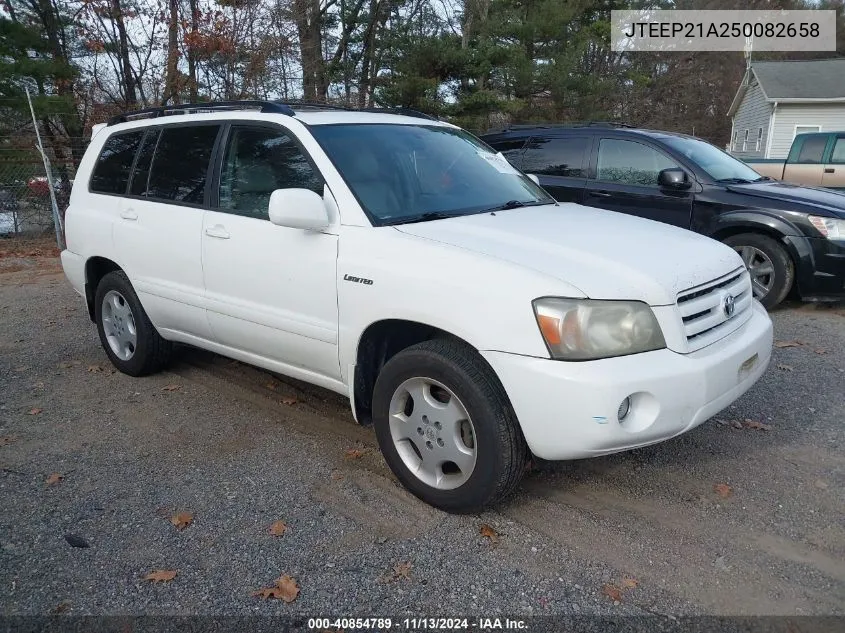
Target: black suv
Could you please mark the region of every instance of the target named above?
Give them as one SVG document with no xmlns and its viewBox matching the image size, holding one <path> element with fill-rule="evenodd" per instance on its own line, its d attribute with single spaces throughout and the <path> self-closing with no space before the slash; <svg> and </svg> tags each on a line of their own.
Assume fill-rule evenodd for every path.
<svg viewBox="0 0 845 633">
<path fill-rule="evenodd" d="M 701 139 L 681 134 L 632 128 L 620 125 L 591 123 L 565 126 L 542 125 L 513 127 L 481 137 L 525 173 L 536 176 L 543 187 L 560 202 L 572 202 L 638 216 L 682 227 L 715 238 L 733 247 L 741 255 L 751 274 L 755 296 L 769 309 L 782 301 L 793 288 L 803 300 L 837 300 L 845 296 L 845 194 L 828 189 L 797 186 L 763 177 L 742 162 Z"/>
</svg>

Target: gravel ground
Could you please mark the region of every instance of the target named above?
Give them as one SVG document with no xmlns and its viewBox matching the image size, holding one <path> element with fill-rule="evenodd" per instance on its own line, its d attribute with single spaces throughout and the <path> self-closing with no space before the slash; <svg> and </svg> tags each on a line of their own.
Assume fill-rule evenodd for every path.
<svg viewBox="0 0 845 633">
<path fill-rule="evenodd" d="M 561 615 L 716 614 L 845 615 L 845 388 L 845 309 L 793 304 L 774 313 L 776 339 L 799 344 L 776 349 L 773 365 L 760 383 L 716 419 L 673 441 L 611 457 L 536 466 L 511 502 L 478 516 L 451 516 L 422 504 L 399 487 L 380 458 L 372 430 L 356 426 L 342 397 L 187 347 L 167 372 L 138 380 L 112 371 L 83 305 L 58 271 L 55 260 L 40 252 L 0 259 L 0 579 L 2 612 L 7 615 L 85 614 L 350 615 L 556 614 Z M 285 574 L 295 579 L 301 591 L 293 604 L 252 595 Z M 176 570 L 174 580 L 155 583 L 143 579 L 153 570 Z M 191 512 L 191 525 L 178 531 L 170 517 Z M 270 526 L 281 519 L 288 526 L 282 537 L 269 534 Z M 82 538 L 90 547 L 71 547 L 65 535 Z M 496 539 L 481 535 L 482 524 L 494 528 Z M 746 420 L 762 423 L 766 428 L 748 428 Z"/>
</svg>

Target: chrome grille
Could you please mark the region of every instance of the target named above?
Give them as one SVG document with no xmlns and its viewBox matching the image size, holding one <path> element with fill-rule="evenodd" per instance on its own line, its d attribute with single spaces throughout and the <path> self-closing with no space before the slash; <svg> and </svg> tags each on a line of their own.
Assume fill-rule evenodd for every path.
<svg viewBox="0 0 845 633">
<path fill-rule="evenodd" d="M 689 351 L 700 349 L 725 336 L 740 326 L 749 316 L 753 298 L 749 274 L 745 269 L 737 269 L 727 275 L 702 285 L 683 291 L 678 295 L 677 302 Z M 729 303 L 733 303 L 733 312 L 727 307 Z"/>
</svg>

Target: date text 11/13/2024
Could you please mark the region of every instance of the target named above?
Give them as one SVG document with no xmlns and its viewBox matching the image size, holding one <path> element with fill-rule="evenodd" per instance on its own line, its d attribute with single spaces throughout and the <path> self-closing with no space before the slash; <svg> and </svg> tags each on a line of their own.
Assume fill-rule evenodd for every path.
<svg viewBox="0 0 845 633">
<path fill-rule="evenodd" d="M 372 617 L 368 618 L 310 618 L 307 623 L 309 629 L 321 630 L 329 628 L 338 628 L 344 630 L 362 629 L 367 630 L 392 630 L 397 629 L 407 631 L 430 630 L 527 630 L 527 624 L 524 620 L 505 618 L 453 618 L 427 617 L 395 619 L 389 618 Z"/>
</svg>

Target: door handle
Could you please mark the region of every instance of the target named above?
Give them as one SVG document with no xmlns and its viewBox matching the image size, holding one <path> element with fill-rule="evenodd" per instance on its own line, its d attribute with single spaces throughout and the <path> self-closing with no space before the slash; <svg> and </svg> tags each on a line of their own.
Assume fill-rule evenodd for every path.
<svg viewBox="0 0 845 633">
<path fill-rule="evenodd" d="M 598 197 L 610 197 L 613 195 L 610 193 L 598 191 L 593 191 L 589 194 Z"/>
<path fill-rule="evenodd" d="M 824 171 L 824 173 L 835 173 L 835 169 L 833 168 L 825 168 Z"/>
<path fill-rule="evenodd" d="M 230 235 L 223 226 L 218 224 L 217 225 L 210 226 L 205 229 L 205 233 L 207 236 L 219 239 L 229 239 Z"/>
<path fill-rule="evenodd" d="M 138 219 L 137 213 L 132 209 L 126 209 L 121 211 L 120 217 L 126 220 L 134 221 Z"/>
</svg>

